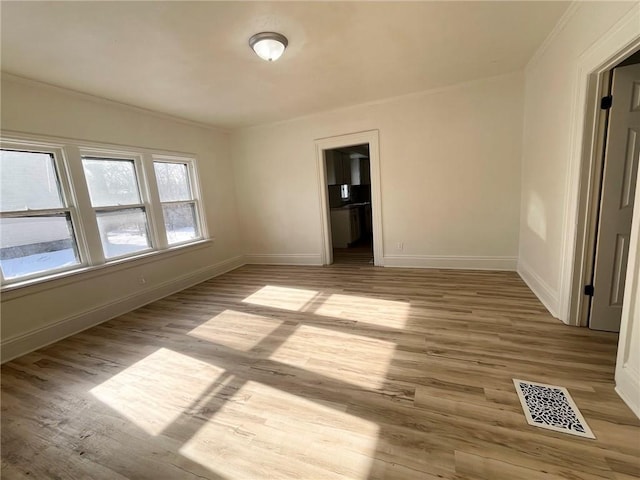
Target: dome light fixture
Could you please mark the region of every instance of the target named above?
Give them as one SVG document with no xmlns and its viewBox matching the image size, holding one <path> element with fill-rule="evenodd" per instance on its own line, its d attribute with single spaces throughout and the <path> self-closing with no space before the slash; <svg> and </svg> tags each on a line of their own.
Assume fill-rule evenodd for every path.
<svg viewBox="0 0 640 480">
<path fill-rule="evenodd" d="M 288 40 L 284 35 L 274 32 L 262 32 L 254 35 L 249 39 L 249 44 L 251 47 L 259 57 L 267 61 L 276 61 L 283 53 L 288 44 Z"/>
</svg>

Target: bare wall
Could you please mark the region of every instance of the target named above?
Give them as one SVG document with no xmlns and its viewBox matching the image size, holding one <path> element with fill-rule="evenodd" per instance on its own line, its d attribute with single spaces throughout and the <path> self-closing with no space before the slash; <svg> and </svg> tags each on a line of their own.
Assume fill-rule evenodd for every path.
<svg viewBox="0 0 640 480">
<path fill-rule="evenodd" d="M 619 48 L 627 47 L 628 35 L 638 31 L 640 10 L 638 2 L 581 2 L 573 5 L 558 26 L 527 67 L 525 73 L 526 78 L 523 147 L 522 201 L 518 271 L 551 312 L 566 323 L 573 323 L 575 319 L 569 319 L 568 298 L 571 288 L 569 281 L 573 260 L 568 253 L 575 242 L 574 236 L 577 213 L 575 193 L 571 187 L 579 181 L 570 161 L 575 155 L 574 131 L 589 127 L 583 119 L 581 100 L 576 98 L 588 71 L 580 72 L 585 58 L 595 58 L 594 47 L 600 61 L 607 61 L 606 55 L 617 53 L 600 49 L 606 43 L 609 49 L 624 36 Z M 639 288 L 640 196 L 636 197 L 615 378 L 617 391 L 635 413 L 640 417 L 640 312 L 638 300 Z"/>
<path fill-rule="evenodd" d="M 151 261 L 130 261 L 125 269 L 112 267 L 3 294 L 1 307 L 3 358 L 10 357 L 127 310 L 188 284 L 211 276 L 240 262 L 242 253 L 239 248 L 236 210 L 228 133 L 176 121 L 134 109 L 3 75 L 1 121 L 3 130 L 196 154 L 209 232 L 216 240 L 197 248 L 188 248 L 178 255 L 159 255 Z M 148 282 L 141 286 L 137 280 L 142 273 Z"/>
<path fill-rule="evenodd" d="M 281 262 L 307 260 L 311 263 L 319 263 L 321 250 L 320 209 L 314 143 L 315 139 L 375 129 L 379 130 L 380 148 L 384 261 L 387 266 L 441 266 L 515 269 L 518 241 L 523 93 L 523 78 L 521 72 L 426 92 L 274 124 L 244 129 L 233 133 L 234 163 L 241 231 L 248 259 L 267 257 Z M 403 242 L 404 250 L 395 249 L 398 242 Z"/>
<path fill-rule="evenodd" d="M 571 260 L 564 258 L 563 242 L 574 240 L 565 237 L 570 230 L 565 213 L 568 206 L 568 179 L 573 120 L 578 63 L 580 56 L 638 2 L 581 2 L 568 11 L 569 16 L 560 25 L 525 69 L 525 101 L 523 143 L 520 241 L 518 270 L 553 315 L 567 321 L 560 307 L 560 297 L 562 265 Z"/>
</svg>

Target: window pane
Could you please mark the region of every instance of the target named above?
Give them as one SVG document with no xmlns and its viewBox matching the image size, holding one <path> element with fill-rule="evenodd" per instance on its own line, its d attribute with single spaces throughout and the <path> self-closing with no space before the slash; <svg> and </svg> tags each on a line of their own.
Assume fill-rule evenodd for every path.
<svg viewBox="0 0 640 480">
<path fill-rule="evenodd" d="M 350 185 L 346 184 L 342 184 L 341 187 L 340 192 L 341 190 L 341 199 L 346 200 L 348 200 L 350 197 Z"/>
<path fill-rule="evenodd" d="M 0 150 L 0 210 L 4 212 L 9 211 L 18 211 L 30 209 L 47 209 L 63 207 L 54 161 L 53 154 L 4 150 Z"/>
<path fill-rule="evenodd" d="M 179 205 L 163 205 L 163 212 L 168 242 L 170 244 L 175 244 L 195 239 L 200 237 L 197 225 L 195 205 L 191 204 L 181 204 Z"/>
<path fill-rule="evenodd" d="M 104 252 L 106 258 L 111 258 L 149 249 L 150 245 L 147 227 L 147 221 L 145 211 L 141 208 L 137 208 L 106 212 L 97 212 L 96 215 Z"/>
<path fill-rule="evenodd" d="M 192 195 L 189 181 L 188 168 L 186 164 L 182 163 L 154 162 L 154 167 L 156 175 L 160 198 L 161 202 L 183 201 L 192 199 Z"/>
<path fill-rule="evenodd" d="M 141 204 L 135 169 L 133 160 L 83 158 L 83 166 L 93 207 Z"/>
<path fill-rule="evenodd" d="M 69 214 L 12 218 L 0 218 L 0 265 L 5 279 L 13 279 L 42 272 L 46 272 L 80 264 L 72 226 Z"/>
</svg>

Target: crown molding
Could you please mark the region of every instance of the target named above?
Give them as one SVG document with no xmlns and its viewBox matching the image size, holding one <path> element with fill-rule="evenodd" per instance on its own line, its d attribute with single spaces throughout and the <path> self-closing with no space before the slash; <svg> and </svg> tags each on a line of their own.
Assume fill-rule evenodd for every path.
<svg viewBox="0 0 640 480">
<path fill-rule="evenodd" d="M 525 72 L 528 72 L 537 65 L 543 55 L 556 38 L 564 29 L 567 24 L 573 17 L 580 7 L 580 1 L 573 1 L 559 19 L 551 31 L 540 45 L 525 67 Z"/>
</svg>

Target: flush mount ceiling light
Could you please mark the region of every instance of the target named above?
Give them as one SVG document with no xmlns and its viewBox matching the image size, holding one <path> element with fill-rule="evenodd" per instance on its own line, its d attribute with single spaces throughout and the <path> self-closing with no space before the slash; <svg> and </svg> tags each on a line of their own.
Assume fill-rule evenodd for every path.
<svg viewBox="0 0 640 480">
<path fill-rule="evenodd" d="M 281 56 L 288 44 L 288 41 L 286 37 L 278 33 L 272 32 L 262 32 L 254 35 L 249 39 L 249 44 L 251 47 L 259 57 L 267 61 L 275 61 Z"/>
</svg>

